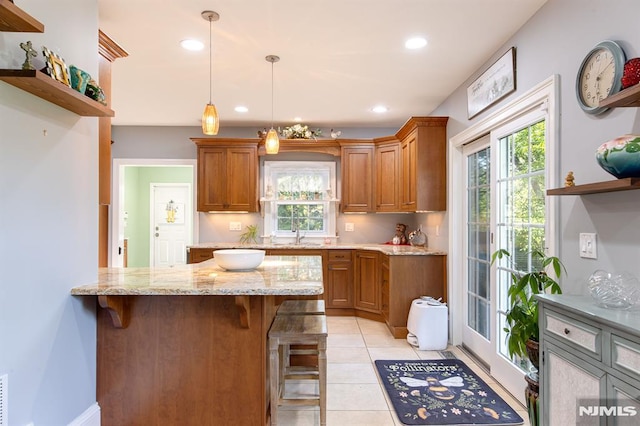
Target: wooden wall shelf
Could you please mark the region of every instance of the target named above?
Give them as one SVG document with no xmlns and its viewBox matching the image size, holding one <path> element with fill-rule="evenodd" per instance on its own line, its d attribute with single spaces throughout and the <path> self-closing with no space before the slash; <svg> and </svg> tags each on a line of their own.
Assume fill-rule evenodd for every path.
<svg viewBox="0 0 640 426">
<path fill-rule="evenodd" d="M 598 106 L 611 108 L 620 107 L 640 107 L 640 83 L 625 89 L 613 95 L 608 97 L 600 102 Z"/>
<path fill-rule="evenodd" d="M 588 184 L 578 185 L 572 187 L 568 187 L 552 189 L 547 190 L 547 195 L 582 195 L 600 193 L 624 191 L 640 189 L 640 177 L 636 177 L 632 178 L 626 178 L 609 181 L 600 182 Z"/>
<path fill-rule="evenodd" d="M 27 32 L 44 33 L 44 24 L 43 24 L 25 12 L 17 6 L 8 0 L 0 0 L 0 31 L 9 32 Z"/>
<path fill-rule="evenodd" d="M 0 69 L 0 80 L 19 88 L 77 114 L 81 116 L 104 117 L 114 117 L 115 113 L 111 109 L 67 86 L 62 83 L 55 80 L 42 72 L 35 70 L 14 70 Z"/>
</svg>

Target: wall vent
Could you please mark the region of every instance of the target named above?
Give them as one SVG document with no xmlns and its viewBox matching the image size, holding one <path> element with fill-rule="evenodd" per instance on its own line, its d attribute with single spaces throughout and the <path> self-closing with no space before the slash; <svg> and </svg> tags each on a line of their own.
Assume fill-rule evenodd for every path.
<svg viewBox="0 0 640 426">
<path fill-rule="evenodd" d="M 0 426 L 8 426 L 8 409 L 7 405 L 8 397 L 7 393 L 8 391 L 8 375 L 7 374 L 0 376 Z"/>
</svg>

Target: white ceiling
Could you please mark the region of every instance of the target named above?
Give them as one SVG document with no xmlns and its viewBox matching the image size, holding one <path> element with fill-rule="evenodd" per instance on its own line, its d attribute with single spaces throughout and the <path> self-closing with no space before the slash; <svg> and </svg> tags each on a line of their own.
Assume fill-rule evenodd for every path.
<svg viewBox="0 0 640 426">
<path fill-rule="evenodd" d="M 128 57 L 115 60 L 112 71 L 112 107 L 116 112 L 113 125 L 199 126 L 202 112 L 209 99 L 209 23 L 200 16 L 203 10 L 214 10 L 220 14 L 220 20 L 213 23 L 213 102 L 219 111 L 221 126 L 246 126 L 269 127 L 271 120 L 271 65 L 264 58 L 271 53 L 282 59 L 274 65 L 274 125 L 292 125 L 296 116 L 311 127 L 379 127 L 400 126 L 411 116 L 429 115 L 440 103 L 479 68 L 544 4 L 546 0 L 174 0 L 99 0 L 99 27 L 129 53 Z M 185 38 L 197 38 L 206 44 L 201 52 L 186 52 L 178 43 Z M 412 52 L 404 48 L 405 39 L 418 35 L 426 37 L 428 46 Z M 390 111 L 381 115 L 370 111 L 377 104 L 387 105 Z M 238 105 L 249 107 L 248 113 L 238 113 L 233 110 Z"/>
</svg>

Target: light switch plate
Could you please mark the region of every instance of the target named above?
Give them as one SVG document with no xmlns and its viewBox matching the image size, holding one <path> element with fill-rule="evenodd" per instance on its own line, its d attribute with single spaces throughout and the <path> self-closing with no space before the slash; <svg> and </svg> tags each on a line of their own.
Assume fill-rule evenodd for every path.
<svg viewBox="0 0 640 426">
<path fill-rule="evenodd" d="M 353 232 L 355 228 L 354 225 L 354 223 L 345 223 L 345 231 L 348 232 Z"/>
<path fill-rule="evenodd" d="M 242 227 L 242 223 L 240 222 L 229 222 L 229 230 L 232 231 L 241 231 Z"/>
<path fill-rule="evenodd" d="M 579 253 L 580 257 L 585 258 L 597 259 L 597 233 L 579 233 Z"/>
</svg>

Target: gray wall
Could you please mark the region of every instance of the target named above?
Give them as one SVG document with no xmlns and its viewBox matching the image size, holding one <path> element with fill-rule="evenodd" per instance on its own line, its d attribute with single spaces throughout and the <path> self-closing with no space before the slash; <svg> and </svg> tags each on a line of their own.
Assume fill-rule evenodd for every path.
<svg viewBox="0 0 640 426">
<path fill-rule="evenodd" d="M 96 341 L 95 298 L 72 297 L 69 293 L 71 287 L 95 282 L 97 275 L 97 258 L 98 200 L 97 195 L 98 119 L 82 117 L 2 82 L 0 88 L 0 261 L 0 375 L 8 374 L 7 404 L 9 426 L 24 426 L 31 422 L 39 426 L 58 426 L 68 424 L 96 402 Z M 21 0 L 15 4 L 46 25 L 44 34 L 0 32 L 0 68 L 20 68 L 25 56 L 18 44 L 30 39 L 38 52 L 43 44 L 62 56 L 69 65 L 74 64 L 97 76 L 98 68 L 98 9 L 96 0 L 68 0 L 62 3 L 33 0 Z M 41 52 L 35 64 L 42 66 Z"/>
<path fill-rule="evenodd" d="M 584 113 L 577 104 L 574 87 L 577 70 L 588 51 L 601 41 L 611 39 L 619 42 L 629 58 L 640 56 L 640 32 L 637 28 L 640 4 L 637 0 L 549 0 L 530 21 L 473 75 L 452 94 L 433 114 L 450 116 L 447 135 L 453 136 L 524 93 L 553 74 L 560 75 L 560 120 L 559 159 L 560 181 L 550 183 L 550 187 L 562 187 L 567 171 L 574 171 L 577 185 L 615 179 L 600 168 L 595 161 L 595 151 L 600 144 L 613 138 L 628 133 L 640 134 L 640 113 L 638 108 L 618 108 L 595 117 Z M 560 240 L 559 254 L 568 269 L 568 277 L 562 282 L 565 292 L 580 294 L 585 291 L 587 280 L 594 270 L 630 271 L 640 278 L 640 191 L 582 196 L 560 196 L 559 210 Z M 501 103 L 469 121 L 467 117 L 466 88 L 473 80 L 511 46 L 517 47 L 517 91 Z M 598 236 L 598 260 L 581 259 L 578 254 L 578 236 L 579 232 L 596 232 Z"/>
</svg>

